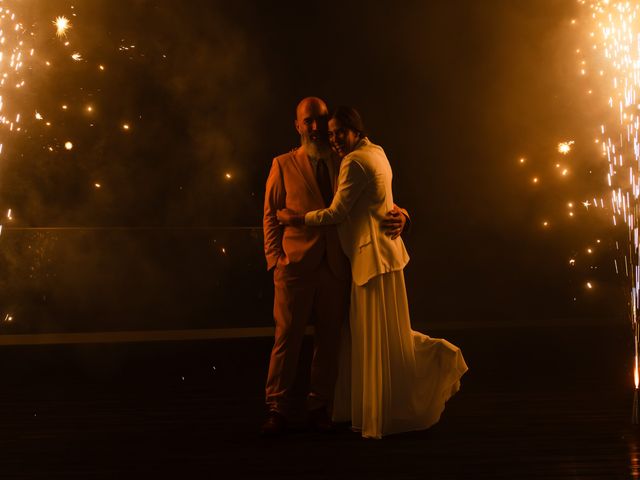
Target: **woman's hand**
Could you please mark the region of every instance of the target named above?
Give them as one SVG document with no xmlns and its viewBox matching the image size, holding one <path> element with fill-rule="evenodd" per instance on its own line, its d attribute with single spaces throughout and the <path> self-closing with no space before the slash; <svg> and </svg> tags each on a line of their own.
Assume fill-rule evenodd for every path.
<svg viewBox="0 0 640 480">
<path fill-rule="evenodd" d="M 304 215 L 297 214 L 289 209 L 283 209 L 277 211 L 277 219 L 281 225 L 292 226 L 304 226 Z"/>
</svg>

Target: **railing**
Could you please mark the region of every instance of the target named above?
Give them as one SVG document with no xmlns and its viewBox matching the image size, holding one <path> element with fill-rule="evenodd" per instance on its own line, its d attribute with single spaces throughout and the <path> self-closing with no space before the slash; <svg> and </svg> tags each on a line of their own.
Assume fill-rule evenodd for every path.
<svg viewBox="0 0 640 480">
<path fill-rule="evenodd" d="M 256 327 L 270 327 L 272 323 L 272 283 L 270 274 L 265 270 L 261 227 L 87 227 L 5 228 L 0 238 L 0 335 L 137 331 L 154 331 Z"/>
</svg>

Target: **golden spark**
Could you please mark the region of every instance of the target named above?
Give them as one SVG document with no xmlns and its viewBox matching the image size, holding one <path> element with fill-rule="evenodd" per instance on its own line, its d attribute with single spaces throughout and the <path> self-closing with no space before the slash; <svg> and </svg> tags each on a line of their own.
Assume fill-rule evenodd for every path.
<svg viewBox="0 0 640 480">
<path fill-rule="evenodd" d="M 60 38 L 65 37 L 67 32 L 71 27 L 71 23 L 66 17 L 62 16 L 58 16 L 53 22 L 57 29 L 56 35 Z"/>
<path fill-rule="evenodd" d="M 571 146 L 576 142 L 572 141 L 568 141 L 566 142 L 562 142 L 558 144 L 558 152 L 564 155 L 568 154 L 571 150 Z"/>
</svg>

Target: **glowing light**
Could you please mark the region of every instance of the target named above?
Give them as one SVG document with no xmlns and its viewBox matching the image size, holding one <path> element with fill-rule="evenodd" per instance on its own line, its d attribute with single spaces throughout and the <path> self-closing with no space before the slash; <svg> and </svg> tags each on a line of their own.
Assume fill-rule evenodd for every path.
<svg viewBox="0 0 640 480">
<path fill-rule="evenodd" d="M 593 289 L 593 284 L 591 282 L 587 282 L 586 285 L 587 288 L 589 289 Z"/>
<path fill-rule="evenodd" d="M 571 266 L 575 266 L 576 262 L 576 260 L 574 259 L 570 259 L 569 261 L 569 265 Z"/>
<path fill-rule="evenodd" d="M 519 161 L 520 164 L 524 164 L 525 162 L 525 158 L 520 158 Z"/>
<path fill-rule="evenodd" d="M 229 173 L 226 173 L 225 176 L 226 179 L 231 179 L 232 177 L 233 176 Z"/>
<path fill-rule="evenodd" d="M 73 148 L 73 143 L 69 141 L 65 142 L 65 146 L 64 144 L 66 150 L 72 150 Z"/>
<path fill-rule="evenodd" d="M 130 125 L 128 124 L 123 124 L 122 126 L 123 130 L 128 131 L 126 130 L 130 130 Z"/>
<path fill-rule="evenodd" d="M 82 56 L 81 54 L 76 52 L 77 53 L 72 54 L 71 57 L 74 61 L 80 61 L 82 60 Z"/>
<path fill-rule="evenodd" d="M 572 147 L 572 145 L 576 142 L 572 141 L 568 141 L 566 142 L 562 142 L 558 144 L 558 152 L 564 155 L 568 154 L 571 151 Z"/>
<path fill-rule="evenodd" d="M 99 189 L 100 187 L 101 189 L 101 184 L 99 183 L 94 183 L 94 186 Z"/>
<path fill-rule="evenodd" d="M 57 29 L 56 34 L 59 38 L 66 37 L 67 32 L 71 27 L 70 20 L 63 16 L 58 16 L 53 22 Z"/>
<path fill-rule="evenodd" d="M 532 180 L 532 183 L 537 184 L 539 181 L 538 177 L 534 177 Z"/>
</svg>

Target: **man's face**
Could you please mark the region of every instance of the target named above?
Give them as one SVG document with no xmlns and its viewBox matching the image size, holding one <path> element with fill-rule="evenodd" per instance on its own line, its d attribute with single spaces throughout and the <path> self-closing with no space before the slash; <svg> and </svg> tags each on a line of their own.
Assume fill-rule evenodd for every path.
<svg viewBox="0 0 640 480">
<path fill-rule="evenodd" d="M 295 126 L 301 138 L 301 144 L 312 150 L 322 150 L 328 147 L 327 131 L 328 110 L 323 103 L 310 101 L 300 105 L 297 111 Z"/>
<path fill-rule="evenodd" d="M 328 136 L 332 147 L 341 158 L 353 151 L 360 139 L 360 135 L 352 130 L 344 127 L 335 119 L 331 119 L 328 123 Z"/>
</svg>

